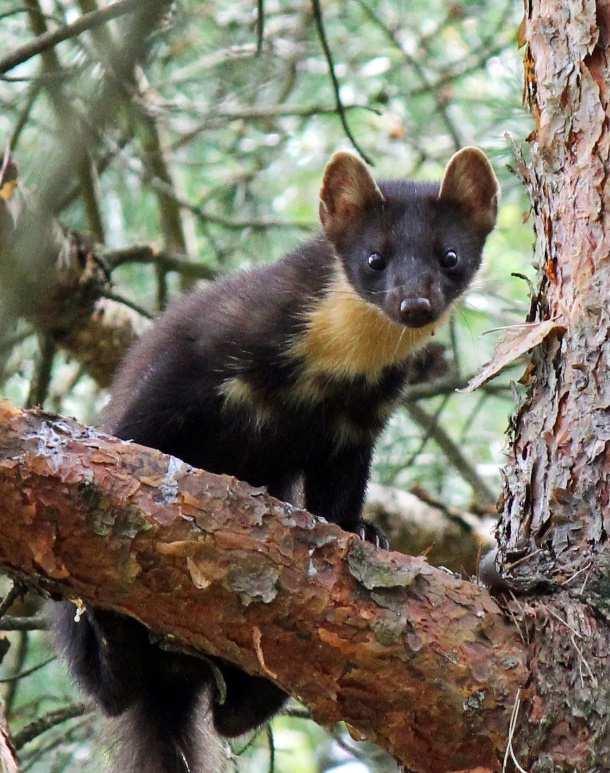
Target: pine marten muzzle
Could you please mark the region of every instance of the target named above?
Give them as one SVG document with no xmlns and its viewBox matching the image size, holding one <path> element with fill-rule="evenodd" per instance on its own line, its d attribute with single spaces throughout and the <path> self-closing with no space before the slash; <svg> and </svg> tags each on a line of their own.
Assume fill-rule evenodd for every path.
<svg viewBox="0 0 610 773">
<path fill-rule="evenodd" d="M 410 361 L 447 319 L 453 302 L 467 289 L 480 265 L 485 240 L 495 223 L 499 188 L 487 157 L 476 148 L 465 148 L 450 159 L 441 184 L 375 180 L 359 158 L 343 151 L 334 155 L 325 170 L 320 196 L 322 233 L 273 264 L 232 275 L 181 298 L 166 311 L 126 356 L 114 383 L 104 430 L 162 451 L 211 472 L 230 474 L 288 500 L 297 482 L 302 484 L 306 509 L 362 536 L 379 541 L 374 529 L 361 523 L 361 513 L 374 444 L 393 410 L 410 373 Z M 121 770 L 165 772 L 214 771 L 197 741 L 195 723 L 201 694 L 210 689 L 213 724 L 222 735 L 237 735 L 262 723 L 281 707 L 287 695 L 267 679 L 249 676 L 221 659 L 213 659 L 227 687 L 224 703 L 216 699 L 210 662 L 159 650 L 139 623 L 92 608 L 76 623 L 71 605 L 65 604 L 56 612 L 58 637 L 78 681 L 109 714 L 121 715 L 130 731 L 122 752 Z"/>
</svg>

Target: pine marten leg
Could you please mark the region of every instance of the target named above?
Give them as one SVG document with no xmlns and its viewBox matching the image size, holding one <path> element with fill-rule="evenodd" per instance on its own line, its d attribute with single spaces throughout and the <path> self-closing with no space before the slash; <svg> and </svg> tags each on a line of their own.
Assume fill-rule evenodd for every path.
<svg viewBox="0 0 610 773">
<path fill-rule="evenodd" d="M 370 468 L 372 449 L 370 445 L 349 445 L 338 450 L 329 449 L 327 453 L 318 452 L 305 469 L 304 482 L 306 509 L 316 515 L 321 516 L 347 530 L 358 534 L 362 539 L 387 549 L 389 543 L 382 531 L 372 524 L 362 520 L 362 509 Z"/>
<path fill-rule="evenodd" d="M 237 667 L 225 662 L 218 662 L 226 687 L 226 697 L 224 703 L 215 702 L 213 708 L 214 726 L 221 735 L 231 737 L 238 736 L 263 724 L 273 716 L 283 705 L 289 696 L 272 682 L 265 678 L 252 676 L 242 671 Z"/>
</svg>

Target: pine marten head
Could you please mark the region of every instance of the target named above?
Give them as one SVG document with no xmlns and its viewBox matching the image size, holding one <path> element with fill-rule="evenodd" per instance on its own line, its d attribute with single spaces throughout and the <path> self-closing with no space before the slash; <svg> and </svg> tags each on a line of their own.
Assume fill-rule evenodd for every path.
<svg viewBox="0 0 610 773">
<path fill-rule="evenodd" d="M 396 180 L 376 183 L 365 164 L 352 153 L 338 152 L 332 157 L 326 168 L 320 195 L 320 218 L 327 238 L 333 245 L 347 278 L 360 297 L 379 308 L 393 321 L 409 328 L 420 328 L 438 320 L 458 296 L 468 287 L 480 265 L 485 239 L 495 225 L 499 192 L 498 181 L 485 154 L 477 148 L 467 147 L 456 153 L 449 162 L 440 185 Z"/>
</svg>

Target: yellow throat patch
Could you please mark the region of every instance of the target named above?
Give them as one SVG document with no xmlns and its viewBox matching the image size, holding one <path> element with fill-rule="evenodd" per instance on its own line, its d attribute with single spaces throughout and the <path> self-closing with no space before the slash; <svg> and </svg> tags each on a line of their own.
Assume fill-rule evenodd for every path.
<svg viewBox="0 0 610 773">
<path fill-rule="evenodd" d="M 350 284 L 341 266 L 337 266 L 336 273 L 324 297 L 305 312 L 305 331 L 294 340 L 288 351 L 289 356 L 302 359 L 308 375 L 326 374 L 338 378 L 350 378 L 362 376 L 373 382 L 378 381 L 384 368 L 401 363 L 411 354 L 421 347 L 448 318 L 449 310 L 433 323 L 420 328 L 408 328 L 394 322 L 378 307 L 364 300 Z"/>
</svg>

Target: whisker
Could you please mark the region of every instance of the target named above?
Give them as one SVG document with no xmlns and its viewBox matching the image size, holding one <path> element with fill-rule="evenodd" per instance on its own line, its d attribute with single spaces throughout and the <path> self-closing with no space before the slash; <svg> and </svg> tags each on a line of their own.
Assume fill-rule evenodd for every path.
<svg viewBox="0 0 610 773">
<path fill-rule="evenodd" d="M 403 328 L 398 339 L 398 341 L 395 348 L 392 356 L 392 360 L 394 360 L 400 348 L 400 345 L 403 337 L 407 330 L 407 329 L 408 328 L 404 327 Z"/>
</svg>

